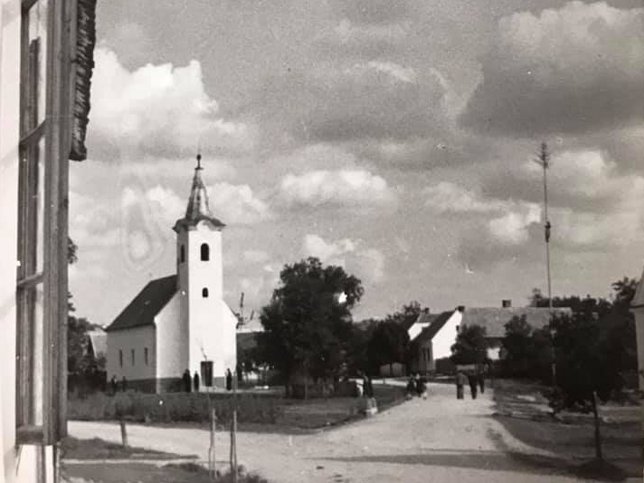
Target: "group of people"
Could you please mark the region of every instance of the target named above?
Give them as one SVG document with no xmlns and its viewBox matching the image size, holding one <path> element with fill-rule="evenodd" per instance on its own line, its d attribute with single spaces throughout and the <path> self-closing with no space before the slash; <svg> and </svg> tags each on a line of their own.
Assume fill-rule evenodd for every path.
<svg viewBox="0 0 644 483">
<path fill-rule="evenodd" d="M 425 379 L 418 374 L 412 374 L 409 380 L 406 388 L 407 390 L 407 396 L 410 397 L 417 396 L 426 399 L 427 395 L 427 385 Z"/>
<path fill-rule="evenodd" d="M 460 369 L 457 373 L 456 377 L 457 399 L 464 399 L 464 391 L 465 385 L 469 385 L 472 400 L 477 398 L 477 390 L 478 388 L 483 395 L 485 388 L 485 375 L 483 371 L 471 372 L 465 372 Z"/>
</svg>

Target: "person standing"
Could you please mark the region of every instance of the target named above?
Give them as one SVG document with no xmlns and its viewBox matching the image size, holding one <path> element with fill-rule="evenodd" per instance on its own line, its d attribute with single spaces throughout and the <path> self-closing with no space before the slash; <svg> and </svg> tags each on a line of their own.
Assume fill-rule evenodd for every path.
<svg viewBox="0 0 644 483">
<path fill-rule="evenodd" d="M 110 381 L 111 391 L 112 395 L 115 395 L 117 391 L 117 384 L 116 377 L 114 374 Z"/>
<path fill-rule="evenodd" d="M 472 399 L 476 399 L 477 395 L 477 376 L 473 373 L 469 373 L 467 377 L 468 377 L 468 380 L 471 392 L 471 397 Z"/>
<path fill-rule="evenodd" d="M 184 391 L 188 393 L 191 392 L 191 386 L 192 384 L 189 369 L 186 369 L 183 374 L 182 379 L 184 390 Z"/>
<path fill-rule="evenodd" d="M 230 370 L 231 369 L 227 369 L 226 374 L 226 389 L 227 391 L 231 391 L 232 389 L 232 374 Z"/>
<path fill-rule="evenodd" d="M 481 370 L 478 374 L 477 379 L 478 377 L 478 383 L 481 395 L 482 393 L 483 395 L 485 388 L 485 374 L 483 370 Z"/>
<path fill-rule="evenodd" d="M 457 399 L 463 399 L 464 397 L 464 387 L 466 383 L 466 377 L 463 373 L 462 371 L 458 371 L 456 378 L 457 394 Z"/>
<path fill-rule="evenodd" d="M 193 383 L 194 389 L 195 392 L 199 392 L 200 384 L 200 377 L 197 371 L 195 371 L 193 379 Z"/>
</svg>

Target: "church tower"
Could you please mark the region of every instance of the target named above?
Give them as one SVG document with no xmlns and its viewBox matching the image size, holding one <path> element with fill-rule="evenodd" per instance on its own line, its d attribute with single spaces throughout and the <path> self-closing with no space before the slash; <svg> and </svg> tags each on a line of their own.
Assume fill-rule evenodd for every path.
<svg viewBox="0 0 644 483">
<path fill-rule="evenodd" d="M 195 169 L 185 216 L 177 221 L 173 229 L 177 234 L 177 289 L 180 299 L 179 303 L 181 342 L 183 359 L 192 376 L 199 372 L 203 387 L 208 385 L 210 373 L 215 380 L 222 380 L 227 369 L 234 371 L 236 359 L 235 320 L 230 310 L 223 300 L 223 276 L 222 231 L 225 226 L 210 210 L 207 191 L 202 178 L 201 155 L 197 155 L 197 165 Z"/>
</svg>

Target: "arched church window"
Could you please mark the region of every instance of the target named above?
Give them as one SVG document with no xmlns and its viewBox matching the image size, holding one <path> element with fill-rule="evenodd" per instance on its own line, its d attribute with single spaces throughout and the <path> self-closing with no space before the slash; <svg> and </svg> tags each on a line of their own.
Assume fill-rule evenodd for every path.
<svg viewBox="0 0 644 483">
<path fill-rule="evenodd" d="M 208 288 L 203 288 L 202 291 L 202 297 L 204 298 L 208 298 L 209 294 Z"/>
<path fill-rule="evenodd" d="M 182 245 L 180 247 L 180 263 L 184 263 L 185 261 L 185 247 L 186 246 Z"/>
<path fill-rule="evenodd" d="M 209 261 L 209 246 L 207 243 L 203 243 L 201 246 L 201 260 L 204 261 Z"/>
</svg>

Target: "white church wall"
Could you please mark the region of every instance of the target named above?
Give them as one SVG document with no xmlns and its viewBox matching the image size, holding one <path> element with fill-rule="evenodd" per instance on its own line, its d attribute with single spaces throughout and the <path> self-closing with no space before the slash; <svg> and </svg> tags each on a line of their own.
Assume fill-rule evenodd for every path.
<svg viewBox="0 0 644 483">
<path fill-rule="evenodd" d="M 107 351 L 107 377 L 109 381 L 114 375 L 119 382 L 124 377 L 130 381 L 145 379 L 151 379 L 155 377 L 155 367 L 154 363 L 155 353 L 155 327 L 153 325 L 128 329 L 108 332 Z M 147 364 L 145 358 L 145 351 L 146 347 L 148 353 Z"/>
<path fill-rule="evenodd" d="M 160 312 L 155 319 L 157 327 L 156 334 L 157 341 L 156 360 L 156 377 L 161 378 L 172 378 L 181 377 L 189 363 L 187 350 L 188 346 L 188 335 L 187 324 L 181 325 L 181 296 L 185 297 L 178 291 Z"/>
<path fill-rule="evenodd" d="M 457 336 L 457 329 L 462 320 L 462 314 L 459 310 L 455 310 L 443 327 L 437 333 L 432 340 L 433 358 L 435 360 L 451 356 L 451 347 L 454 343 Z"/>
</svg>

